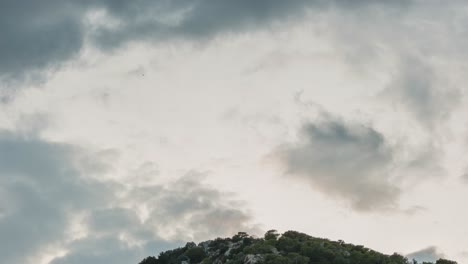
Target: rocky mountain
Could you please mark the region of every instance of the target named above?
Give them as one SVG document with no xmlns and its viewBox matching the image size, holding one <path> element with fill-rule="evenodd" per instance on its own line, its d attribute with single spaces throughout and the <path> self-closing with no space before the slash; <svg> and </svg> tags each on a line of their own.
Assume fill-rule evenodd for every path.
<svg viewBox="0 0 468 264">
<path fill-rule="evenodd" d="M 415 260 L 410 260 L 399 254 L 386 255 L 360 245 L 349 244 L 341 240 L 337 241 L 331 241 L 327 239 L 313 237 L 296 231 L 290 231 L 280 234 L 273 230 L 269 230 L 262 239 L 251 236 L 244 232 L 240 232 L 231 238 L 218 238 L 197 244 L 190 242 L 183 247 L 163 252 L 157 257 L 148 257 L 140 262 L 140 264 L 222 264 L 226 263 L 233 264 L 434 264 L 427 262 L 419 263 Z M 458 264 L 454 261 L 440 259 L 435 264 Z"/>
</svg>

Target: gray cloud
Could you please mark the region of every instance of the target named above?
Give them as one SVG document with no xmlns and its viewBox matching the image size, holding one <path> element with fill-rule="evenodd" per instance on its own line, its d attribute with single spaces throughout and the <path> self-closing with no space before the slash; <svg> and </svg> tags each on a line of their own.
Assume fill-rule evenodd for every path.
<svg viewBox="0 0 468 264">
<path fill-rule="evenodd" d="M 118 264 L 135 263 L 149 255 L 155 255 L 160 251 L 183 245 L 188 240 L 200 240 L 220 236 L 231 235 L 241 230 L 252 231 L 257 229 L 249 224 L 250 216 L 238 209 L 229 200 L 224 198 L 224 194 L 201 183 L 200 178 L 190 173 L 168 185 L 157 185 L 133 188 L 123 199 L 129 208 L 118 207 L 94 210 L 85 221 L 91 235 L 71 243 L 68 247 L 70 251 L 66 256 L 55 259 L 51 264 L 100 263 L 114 263 Z M 144 219 L 140 218 L 134 210 L 139 207 L 145 207 L 148 211 L 148 217 Z M 171 237 L 173 239 L 162 239 L 160 234 Z"/>
<path fill-rule="evenodd" d="M 393 151 L 388 145 L 383 135 L 371 127 L 355 123 L 346 123 L 341 120 L 327 116 L 321 121 L 306 123 L 301 129 L 298 142 L 285 144 L 278 149 L 275 154 L 285 166 L 287 175 L 309 182 L 313 188 L 327 195 L 346 200 L 355 209 L 361 211 L 369 211 L 396 208 L 400 192 L 399 188 L 390 181 L 389 171 L 393 158 Z"/>
<path fill-rule="evenodd" d="M 159 40 L 176 37 L 193 38 L 198 39 L 212 36 L 220 32 L 236 32 L 264 26 L 268 23 L 285 17 L 298 15 L 304 12 L 303 7 L 307 6 L 309 1 L 302 0 L 286 2 L 277 0 L 245 1 L 215 1 L 211 0 L 195 1 L 182 1 L 135 1 L 126 3 L 122 5 L 115 5 L 113 1 L 107 1 L 107 9 L 111 16 L 122 21 L 123 25 L 117 28 L 111 29 L 102 28 L 96 32 L 98 43 L 107 47 L 113 47 L 123 42 L 146 39 Z M 153 15 L 159 15 L 160 19 L 153 19 Z M 148 19 L 141 19 L 142 15 Z"/>
<path fill-rule="evenodd" d="M 2 59 L 0 63 L 0 74 L 5 80 L 28 79 L 34 78 L 35 73 L 56 68 L 80 52 L 83 46 L 86 36 L 90 35 L 94 42 L 105 50 L 119 46 L 127 41 L 150 40 L 164 40 L 176 36 L 194 38 L 211 35 L 223 30 L 234 30 L 265 23 L 272 19 L 295 12 L 300 11 L 307 1 L 293 1 L 289 3 L 282 1 L 219 1 L 188 1 L 184 0 L 170 1 L 150 1 L 146 0 L 128 1 L 93 0 L 79 1 L 68 1 L 48 0 L 39 2 L 27 0 L 12 1 L 7 0 L 0 3 L 0 55 Z M 86 17 L 91 11 L 102 10 L 111 18 L 119 21 L 119 25 L 116 29 L 97 25 L 89 25 L 86 21 Z"/>
<path fill-rule="evenodd" d="M 234 33 L 250 31 L 268 27 L 273 23 L 279 22 L 281 24 L 301 18 L 311 9 L 323 9 L 328 7 L 337 6 L 346 8 L 355 7 L 365 7 L 374 5 L 397 6 L 406 5 L 410 1 L 402 0 L 395 1 L 369 0 L 351 1 L 339 0 L 330 1 L 318 0 L 294 0 L 290 1 L 272 0 L 261 0 L 255 1 L 241 0 L 237 1 L 221 0 L 205 0 L 189 1 L 185 0 L 169 1 L 156 1 L 140 0 L 128 2 L 122 1 L 101 0 L 100 2 L 110 16 L 120 22 L 120 26 L 112 28 L 102 27 L 93 32 L 97 44 L 106 48 L 112 48 L 129 41 L 146 40 L 165 40 L 174 38 L 195 39 L 209 38 L 221 33 Z"/>
<path fill-rule="evenodd" d="M 228 199 L 229 195 L 218 191 L 208 186 L 200 185 L 202 179 L 199 173 L 191 172 L 184 177 L 174 182 L 170 185 L 162 186 L 154 186 L 149 189 L 156 188 L 160 190 L 156 195 L 153 191 L 150 197 L 147 192 L 138 200 L 140 204 L 144 203 L 150 211 L 149 224 L 163 229 L 169 226 L 174 226 L 182 232 L 176 235 L 178 237 L 186 237 L 197 240 L 203 239 L 207 239 L 216 234 L 231 234 L 243 230 L 253 233 L 258 233 L 258 228 L 249 224 L 249 215 L 245 212 L 243 212 L 238 209 L 241 205 Z M 184 230 L 184 226 L 191 226 L 191 231 Z"/>
<path fill-rule="evenodd" d="M 468 20 L 466 14 L 463 10 L 466 6 L 466 2 L 458 1 L 447 3 L 440 1 L 407 1 L 406 5 L 382 6 L 375 8 L 361 9 L 357 12 L 352 12 L 348 9 L 335 9 L 323 18 L 328 22 L 324 29 L 331 37 L 331 43 L 349 64 L 350 69 L 360 74 L 365 73 L 372 75 L 378 72 L 392 73 L 387 87 L 378 95 L 386 101 L 391 103 L 397 111 L 403 112 L 417 121 L 425 129 L 429 132 L 441 128 L 446 128 L 442 124 L 449 119 L 452 113 L 460 103 L 464 87 L 460 86 L 460 76 L 464 75 L 459 69 L 464 67 L 466 56 L 465 48 L 467 40 L 466 35 L 461 33 L 460 29 L 465 28 Z"/>
<path fill-rule="evenodd" d="M 412 116 L 426 127 L 430 129 L 434 129 L 436 124 L 440 123 L 440 121 L 447 120 L 450 116 L 450 114 L 459 102 L 460 98 L 460 94 L 457 90 L 450 87 L 448 83 L 441 83 L 438 72 L 427 63 L 420 59 L 409 56 L 401 61 L 397 72 L 389 85 L 381 95 L 389 100 L 397 107 L 401 107 L 412 114 Z"/>
<path fill-rule="evenodd" d="M 84 36 L 81 22 L 84 11 L 80 6 L 73 4 L 73 1 L 68 1 L 48 0 L 39 2 L 35 1 L 21 0 L 17 1 L 11 0 L 7 0 L 0 3 L 0 56 L 2 60 L 0 63 L 0 75 L 17 78 L 21 77 L 25 77 L 25 73 L 32 70 L 42 70 L 51 66 L 55 66 L 67 60 L 77 53 L 82 48 Z"/>
<path fill-rule="evenodd" d="M 444 254 L 440 253 L 436 247 L 432 246 L 409 254 L 406 257 L 411 260 L 414 259 L 418 261 L 419 262 L 428 262 L 435 263 L 437 259 L 444 258 Z"/>
<path fill-rule="evenodd" d="M 20 135 L 3 130 L 0 134 L 0 242 L 0 263 L 35 263 L 39 255 L 56 247 L 65 248 L 68 252 L 65 256 L 55 259 L 52 263 L 136 263 L 145 256 L 157 254 L 161 250 L 182 244 L 178 239 L 196 239 L 214 236 L 230 235 L 236 231 L 250 228 L 250 215 L 240 210 L 236 202 L 229 199 L 223 193 L 203 184 L 200 178 L 189 175 L 166 185 L 154 185 L 150 187 L 133 187 L 114 181 L 103 181 L 95 178 L 109 169 L 106 158 L 107 151 L 94 154 L 73 145 L 50 142 L 28 134 Z M 73 223 L 82 218 L 79 223 L 86 232 L 84 237 L 70 241 L 70 229 Z M 138 213 L 142 206 L 148 209 L 148 217 L 144 218 Z M 213 220 L 221 227 L 212 230 Z"/>
<path fill-rule="evenodd" d="M 110 198 L 107 186 L 97 182 L 91 183 L 80 176 L 83 166 L 74 163 L 82 154 L 80 150 L 69 145 L 52 143 L 34 139 L 21 137 L 8 132 L 0 132 L 0 195 L 3 199 L 3 215 L 0 219 L 0 238 L 2 246 L 0 250 L 1 262 L 24 263 L 24 258 L 39 252 L 40 248 L 64 239 L 64 230 L 67 228 L 71 212 L 78 211 L 91 206 L 99 207 L 106 203 Z"/>
<path fill-rule="evenodd" d="M 50 264 L 75 264 L 88 263 L 92 264 L 107 263 L 124 264 L 133 263 L 137 263 L 147 256 L 153 255 L 158 251 L 167 250 L 176 247 L 182 246 L 184 242 L 170 242 L 162 239 L 146 243 L 142 246 L 132 246 L 114 236 L 109 236 L 105 237 L 95 237 L 79 240 L 71 244 L 69 248 L 71 252 L 65 256 L 60 258 L 54 259 Z"/>
<path fill-rule="evenodd" d="M 56 69 L 80 52 L 87 38 L 105 51 L 133 41 L 162 41 L 175 38 L 200 39 L 212 37 L 220 33 L 240 32 L 269 26 L 273 22 L 278 21 L 282 23 L 302 17 L 308 9 L 333 5 L 346 7 L 365 6 L 371 4 L 400 5 L 409 1 L 396 1 L 364 0 L 351 2 L 340 0 L 331 1 L 316 0 L 312 1 L 302 0 L 285 1 L 275 0 L 263 0 L 257 1 L 199 0 L 195 1 L 181 0 L 170 1 L 162 0 L 152 1 L 146 0 L 124 1 L 98 0 L 70 1 L 48 0 L 39 2 L 28 0 L 8 0 L 0 2 L 0 58 L 0 74 L 5 84 L 7 80 L 29 79 L 36 80 L 39 73 Z M 109 26 L 107 22 L 98 24 L 90 22 L 89 15 L 95 11 L 102 11 L 106 18 L 118 22 L 118 27 Z"/>
</svg>

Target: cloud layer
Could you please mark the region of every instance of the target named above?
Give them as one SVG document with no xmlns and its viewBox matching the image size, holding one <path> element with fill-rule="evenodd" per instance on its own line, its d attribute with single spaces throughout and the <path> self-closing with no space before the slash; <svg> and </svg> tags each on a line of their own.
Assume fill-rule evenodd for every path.
<svg viewBox="0 0 468 264">
<path fill-rule="evenodd" d="M 271 223 L 298 223 L 282 217 L 276 207 L 299 203 L 305 197 L 316 197 L 317 204 L 328 204 L 320 213 L 344 209 L 327 202 L 330 197 L 351 207 L 347 213 L 361 219 L 342 221 L 358 226 L 379 214 L 353 214 L 357 212 L 386 212 L 417 204 L 407 211 L 415 214 L 392 214 L 389 218 L 401 234 L 412 233 L 411 242 L 428 240 L 427 229 L 441 240 L 438 245 L 446 253 L 455 234 L 462 234 L 464 226 L 451 223 L 465 219 L 454 201 L 463 201 L 468 175 L 455 148 L 466 136 L 464 91 L 466 85 L 467 5 L 465 1 L 369 0 L 257 0 L 133 0 L 43 0 L 4 0 L 0 5 L 0 97 L 45 80 L 43 90 L 28 90 L 14 98 L 16 103 L 0 105 L 0 127 L 10 128 L 15 115 L 32 112 L 33 119 L 23 121 L 15 130 L 0 130 L 0 243 L 0 262 L 23 263 L 41 258 L 50 259 L 53 264 L 80 263 L 129 263 L 185 241 L 244 231 L 255 231 L 250 213 L 242 210 L 243 205 L 205 182 L 198 172 L 180 173 L 199 166 L 223 175 L 212 180 L 224 186 L 232 186 L 256 205 L 257 216 Z M 308 189 L 289 199 L 296 186 L 276 186 L 266 175 L 279 173 L 266 171 L 256 160 L 279 145 L 273 153 L 284 168 L 284 178 L 306 183 L 325 197 L 316 196 Z M 293 90 L 303 90 L 305 96 L 344 119 L 329 115 L 310 121 L 308 111 L 315 106 L 298 107 L 289 101 Z M 125 155 L 116 177 L 104 152 L 94 152 L 66 141 L 88 142 L 97 148 L 115 148 Z M 149 156 L 161 158 L 162 171 L 177 171 L 165 185 L 155 176 L 159 173 L 151 163 L 134 164 Z M 52 114 L 57 122 L 47 140 L 37 135 L 49 121 L 33 114 L 42 111 Z M 283 141 L 290 131 L 297 132 L 297 139 L 287 142 Z M 312 229 L 311 215 L 298 219 Z M 225 111 L 223 122 L 213 121 L 227 107 L 236 110 Z M 278 190 L 288 196 L 281 204 L 276 199 Z M 251 182 L 266 186 L 265 193 L 259 193 Z M 435 248 L 415 253 L 436 256 Z M 376 239 L 371 243 L 389 246 L 392 242 Z M 383 234 L 388 234 L 384 221 L 378 221 Z M 356 229 L 350 237 L 365 240 Z M 427 213 L 434 219 L 434 227 L 427 220 Z M 352 120 L 371 120 L 370 125 Z M 307 120 L 298 131 L 296 123 Z M 198 44 L 207 44 L 201 52 Z M 120 180 L 122 174 L 133 176 Z M 295 216 L 303 214 L 299 207 Z M 187 134 L 186 127 L 194 128 Z"/>
</svg>

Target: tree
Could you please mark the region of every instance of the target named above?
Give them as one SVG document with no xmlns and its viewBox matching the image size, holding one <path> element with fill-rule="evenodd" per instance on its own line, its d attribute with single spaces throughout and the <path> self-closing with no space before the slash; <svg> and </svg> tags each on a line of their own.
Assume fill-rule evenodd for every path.
<svg viewBox="0 0 468 264">
<path fill-rule="evenodd" d="M 270 230 L 265 233 L 264 238 L 266 240 L 277 240 L 280 235 L 279 234 L 277 230 Z"/>
<path fill-rule="evenodd" d="M 243 240 L 245 238 L 251 237 L 245 232 L 238 232 L 237 234 L 233 236 L 233 239 L 232 237 L 233 242 L 237 242 Z"/>
<path fill-rule="evenodd" d="M 436 264 L 457 264 L 457 262 L 449 260 L 444 259 L 440 259 L 436 261 Z"/>
<path fill-rule="evenodd" d="M 141 261 L 139 264 L 158 264 L 158 260 L 155 257 L 151 256 L 149 257 L 148 257 Z"/>
<path fill-rule="evenodd" d="M 203 248 L 201 247 L 191 247 L 193 248 L 189 248 L 185 253 L 185 257 L 186 255 L 190 260 L 191 263 L 198 263 L 202 261 L 206 256 L 206 254 Z"/>
</svg>

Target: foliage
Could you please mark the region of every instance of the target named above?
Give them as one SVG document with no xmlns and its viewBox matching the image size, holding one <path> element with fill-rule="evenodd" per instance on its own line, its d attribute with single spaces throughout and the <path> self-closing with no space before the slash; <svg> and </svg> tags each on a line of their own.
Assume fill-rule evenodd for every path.
<svg viewBox="0 0 468 264">
<path fill-rule="evenodd" d="M 158 262 L 158 261 L 155 257 L 149 256 L 151 257 L 148 257 L 141 261 L 139 264 L 157 264 Z"/>
<path fill-rule="evenodd" d="M 139 264 L 176 264 L 187 263 L 194 264 L 198 263 L 205 264 L 243 264 L 247 263 L 264 264 L 418 264 L 415 260 L 410 261 L 406 258 L 398 254 L 386 255 L 372 250 L 361 245 L 348 244 L 341 240 L 337 241 L 331 241 L 327 239 L 313 237 L 296 231 L 287 231 L 281 235 L 275 230 L 270 230 L 261 238 L 255 238 L 244 232 L 240 232 L 231 238 L 218 238 L 214 240 L 202 242 L 197 245 L 193 242 L 187 243 L 185 247 L 175 249 L 163 252 L 157 257 L 148 257 Z M 443 259 L 439 259 L 435 264 L 457 264 L 453 261 Z M 425 262 L 420 264 L 434 264 Z"/>
<path fill-rule="evenodd" d="M 435 263 L 438 264 L 458 264 L 454 261 L 444 259 L 440 259 Z"/>
<path fill-rule="evenodd" d="M 266 241 L 273 240 L 277 240 L 280 235 L 277 230 L 270 230 L 265 233 L 264 238 Z"/>
<path fill-rule="evenodd" d="M 185 254 L 189 259 L 191 263 L 199 263 L 205 259 L 207 255 L 206 254 L 206 253 L 202 247 L 195 247 L 188 249 L 185 253 Z"/>
</svg>

